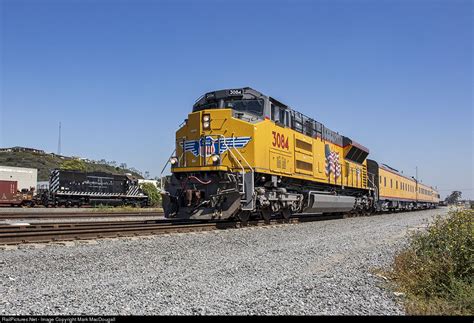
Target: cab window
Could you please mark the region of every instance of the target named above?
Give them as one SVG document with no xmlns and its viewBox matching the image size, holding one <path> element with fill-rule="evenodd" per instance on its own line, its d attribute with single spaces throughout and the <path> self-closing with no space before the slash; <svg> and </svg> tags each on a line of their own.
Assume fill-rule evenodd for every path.
<svg viewBox="0 0 474 323">
<path fill-rule="evenodd" d="M 250 113 L 258 116 L 262 116 L 263 114 L 264 105 L 264 101 L 260 99 L 256 99 L 254 100 L 231 100 L 227 101 L 224 103 L 224 107 L 229 108 L 230 108 L 236 111 Z"/>
<path fill-rule="evenodd" d="M 275 105 L 272 102 L 271 107 L 271 120 L 282 125 L 289 126 L 289 116 L 288 111 L 285 110 L 285 109 Z"/>
</svg>

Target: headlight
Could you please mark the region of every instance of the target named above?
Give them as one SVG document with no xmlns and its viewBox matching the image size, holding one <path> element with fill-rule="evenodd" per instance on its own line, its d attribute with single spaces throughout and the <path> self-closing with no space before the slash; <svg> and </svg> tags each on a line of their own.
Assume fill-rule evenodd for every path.
<svg viewBox="0 0 474 323">
<path fill-rule="evenodd" d="M 178 160 L 176 157 L 171 157 L 170 159 L 170 163 L 173 165 L 177 164 Z"/>
<path fill-rule="evenodd" d="M 202 124 L 203 128 L 207 130 L 208 129 L 210 129 L 210 115 L 208 114 L 204 114 L 202 117 Z"/>
<path fill-rule="evenodd" d="M 213 162 L 218 162 L 220 158 L 218 155 L 213 155 L 211 158 Z"/>
</svg>

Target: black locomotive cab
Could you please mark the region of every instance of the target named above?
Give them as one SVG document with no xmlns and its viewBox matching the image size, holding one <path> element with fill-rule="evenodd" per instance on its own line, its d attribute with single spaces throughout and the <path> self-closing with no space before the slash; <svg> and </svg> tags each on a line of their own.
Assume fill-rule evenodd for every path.
<svg viewBox="0 0 474 323">
<path fill-rule="evenodd" d="M 199 98 L 193 106 L 193 112 L 212 109 L 233 109 L 233 116 L 250 122 L 260 121 L 265 119 L 265 117 L 269 115 L 270 108 L 269 103 L 269 98 L 261 93 L 250 88 L 246 87 L 247 88 L 221 90 L 207 93 Z"/>
</svg>

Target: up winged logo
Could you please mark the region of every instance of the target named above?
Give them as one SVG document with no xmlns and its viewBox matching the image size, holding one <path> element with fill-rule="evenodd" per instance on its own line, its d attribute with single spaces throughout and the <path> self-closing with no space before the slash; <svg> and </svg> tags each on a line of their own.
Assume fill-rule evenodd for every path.
<svg viewBox="0 0 474 323">
<path fill-rule="evenodd" d="M 194 140 L 186 141 L 179 144 L 183 147 L 184 144 L 184 152 L 191 152 L 195 156 L 210 156 L 214 154 L 221 154 L 225 153 L 228 149 L 233 148 L 239 149 L 245 147 L 251 139 L 251 137 L 235 137 L 214 139 L 208 136 L 202 138 L 199 140 Z"/>
</svg>

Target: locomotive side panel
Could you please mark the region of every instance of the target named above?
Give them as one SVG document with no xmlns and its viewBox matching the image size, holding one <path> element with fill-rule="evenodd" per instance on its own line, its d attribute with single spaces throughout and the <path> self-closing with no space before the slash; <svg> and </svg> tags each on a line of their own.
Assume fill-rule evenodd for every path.
<svg viewBox="0 0 474 323">
<path fill-rule="evenodd" d="M 332 186 L 355 188 L 364 190 L 368 189 L 367 176 L 367 164 L 366 159 L 360 164 L 344 158 L 344 148 L 320 137 L 312 137 L 299 133 L 291 128 L 278 125 L 268 119 L 254 125 L 254 141 L 256 158 L 255 170 L 264 174 L 290 177 L 296 179 Z"/>
<path fill-rule="evenodd" d="M 88 173 L 73 171 L 61 170 L 57 174 L 59 182 L 59 190 L 63 191 L 76 192 L 111 193 L 118 193 L 122 194 L 126 193 L 126 177 L 123 175 L 118 175 L 99 172 L 92 172 Z"/>
</svg>

